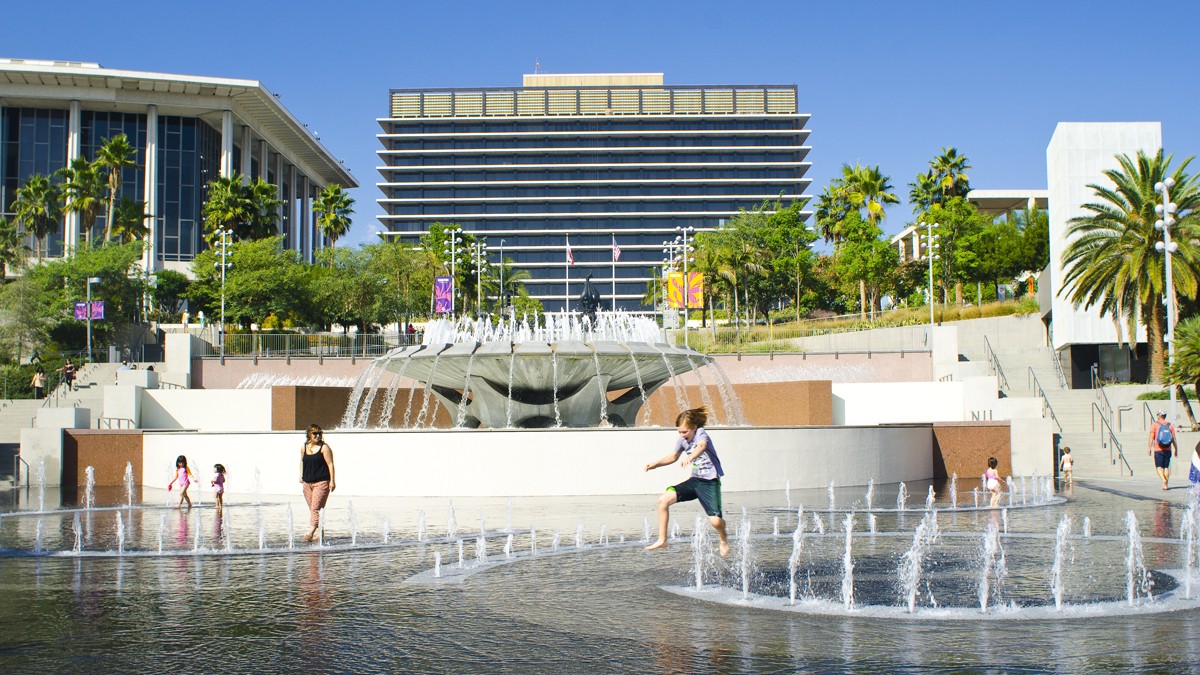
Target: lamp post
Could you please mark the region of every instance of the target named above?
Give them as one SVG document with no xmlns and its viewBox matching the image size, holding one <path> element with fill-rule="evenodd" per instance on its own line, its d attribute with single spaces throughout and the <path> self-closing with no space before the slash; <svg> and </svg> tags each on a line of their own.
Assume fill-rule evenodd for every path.
<svg viewBox="0 0 1200 675">
<path fill-rule="evenodd" d="M 690 278 L 688 272 L 688 264 L 691 259 L 691 254 L 694 249 L 689 243 L 689 235 L 694 232 L 695 228 L 691 226 L 677 226 L 676 231 L 680 233 L 676 239 L 680 246 L 680 253 L 682 258 L 683 276 L 683 297 L 684 315 L 683 327 L 685 348 L 689 347 L 688 340 L 688 322 L 690 306 Z"/>
<path fill-rule="evenodd" d="M 1171 255 L 1178 250 L 1178 245 L 1171 240 L 1170 228 L 1176 224 L 1175 214 L 1178 206 L 1170 201 L 1169 190 L 1175 186 L 1175 180 L 1169 177 L 1155 185 L 1155 191 L 1162 195 L 1162 203 L 1155 205 L 1155 212 L 1161 217 L 1155 222 L 1155 227 L 1163 232 L 1163 240 L 1155 244 L 1156 250 L 1164 254 L 1166 294 L 1166 333 L 1164 337 L 1168 350 L 1168 364 L 1173 366 L 1175 359 L 1174 329 L 1175 325 L 1175 290 L 1173 282 L 1172 260 Z M 1176 424 L 1176 387 L 1169 387 L 1170 397 L 1170 424 Z"/>
<path fill-rule="evenodd" d="M 227 262 L 228 250 L 232 233 L 229 229 L 222 228 L 219 230 L 220 236 L 221 258 L 221 262 L 213 265 L 220 269 L 221 277 L 221 294 L 220 325 L 218 334 L 219 350 L 221 358 L 224 358 L 225 352 L 225 326 L 226 282 L 226 270 L 232 265 Z"/>
<path fill-rule="evenodd" d="M 451 317 L 455 316 L 456 308 L 456 295 L 457 291 L 456 276 L 456 266 L 459 253 L 459 247 L 463 241 L 460 228 L 452 228 L 445 231 L 448 236 L 447 240 L 444 245 L 444 251 L 448 254 L 451 267 Z"/>
<path fill-rule="evenodd" d="M 86 305 L 87 335 L 87 344 L 88 358 L 89 362 L 94 361 L 93 354 L 92 331 L 92 294 L 91 292 L 92 284 L 101 282 L 101 278 L 97 277 L 89 277 L 87 280 Z"/>
<path fill-rule="evenodd" d="M 668 305 L 668 273 L 674 270 L 676 261 L 676 253 L 678 245 L 675 241 L 664 240 L 662 244 L 662 248 L 664 256 L 660 283 L 662 298 L 662 312 L 664 328 L 665 330 L 665 316 Z"/>
<path fill-rule="evenodd" d="M 933 264 L 935 257 L 935 242 L 932 230 L 938 223 L 928 223 L 922 222 L 918 225 L 925 227 L 927 231 L 926 236 L 926 256 L 928 260 L 928 274 L 929 294 L 928 298 L 929 306 L 929 343 L 932 354 L 934 327 L 934 297 L 933 270 Z"/>
<path fill-rule="evenodd" d="M 500 239 L 499 257 L 500 261 L 499 265 L 500 313 L 502 317 L 507 306 L 506 291 L 504 284 L 504 273 L 505 269 L 504 250 L 505 239 Z"/>
<path fill-rule="evenodd" d="M 482 278 L 483 272 L 489 265 L 486 257 L 488 248 L 486 242 L 482 240 L 478 240 L 472 246 L 473 250 L 474 266 L 477 283 L 477 314 L 482 314 Z"/>
</svg>

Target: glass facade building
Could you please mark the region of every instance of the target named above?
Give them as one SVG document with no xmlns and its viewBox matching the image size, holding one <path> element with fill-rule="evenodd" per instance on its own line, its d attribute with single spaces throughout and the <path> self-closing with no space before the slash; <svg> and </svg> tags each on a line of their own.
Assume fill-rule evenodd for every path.
<svg viewBox="0 0 1200 675">
<path fill-rule="evenodd" d="M 522 88 L 392 90 L 388 117 L 381 118 L 381 221 L 390 236 L 414 243 L 434 222 L 453 223 L 487 240 L 494 263 L 501 253 L 532 275 L 525 287 L 551 311 L 560 311 L 569 296 L 572 307 L 589 273 L 608 304 L 614 283 L 614 241 L 620 252 L 615 269 L 617 307 L 639 310 L 652 270 L 663 264 L 663 240 L 674 239 L 677 227 L 714 228 L 732 215 L 766 201 L 805 199 L 808 114 L 798 113 L 796 86 L 664 86 L 660 75 L 528 75 Z M 575 264 L 568 264 L 568 243 Z"/>
<path fill-rule="evenodd" d="M 86 63 L 0 59 L 0 214 L 11 218 L 18 189 L 34 174 L 53 176 L 78 156 L 92 161 L 106 140 L 124 133 L 134 150 L 134 165 L 123 170 L 120 196 L 147 203 L 149 235 L 145 264 L 151 271 L 165 268 L 188 272 L 191 260 L 206 247 L 202 214 L 209 182 L 219 177 L 240 174 L 273 182 L 283 203 L 278 214 L 279 231 L 287 245 L 309 260 L 323 244 L 317 233 L 311 202 L 322 187 L 333 182 L 352 189 L 358 185 L 343 165 L 258 82 L 113 70 Z M 77 242 L 104 236 L 106 214 L 102 208 L 90 233 L 77 214 L 66 213 L 48 237 L 47 256 L 62 256 Z"/>
</svg>

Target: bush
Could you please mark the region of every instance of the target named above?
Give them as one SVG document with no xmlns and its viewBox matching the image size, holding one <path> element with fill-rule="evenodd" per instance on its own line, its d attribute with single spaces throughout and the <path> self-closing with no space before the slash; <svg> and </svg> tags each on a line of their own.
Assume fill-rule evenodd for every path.
<svg viewBox="0 0 1200 675">
<path fill-rule="evenodd" d="M 1170 388 L 1165 388 L 1158 391 L 1146 392 L 1138 395 L 1137 400 L 1170 400 Z M 1186 396 L 1193 400 L 1197 399 L 1195 387 L 1185 387 L 1184 390 Z"/>
</svg>

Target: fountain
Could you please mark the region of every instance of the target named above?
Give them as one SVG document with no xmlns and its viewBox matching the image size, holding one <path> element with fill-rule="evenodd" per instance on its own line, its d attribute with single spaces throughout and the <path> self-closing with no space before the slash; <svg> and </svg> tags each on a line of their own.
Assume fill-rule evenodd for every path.
<svg viewBox="0 0 1200 675">
<path fill-rule="evenodd" d="M 493 323 L 482 319 L 437 320 L 427 327 L 422 344 L 397 348 L 378 358 L 356 385 L 341 426 L 364 428 L 381 372 L 386 371 L 421 382 L 425 391 L 415 425 L 420 428 L 427 420 L 430 395 L 437 398 L 460 427 L 557 427 L 632 426 L 647 403 L 649 395 L 663 385 L 700 366 L 715 367 L 711 357 L 665 343 L 655 321 L 619 312 L 586 317 L 548 317 L 545 326 L 525 321 Z M 734 411 L 734 424 L 742 423 L 728 392 L 719 385 L 726 411 Z M 687 405 L 682 388 L 676 386 L 677 405 Z"/>
</svg>

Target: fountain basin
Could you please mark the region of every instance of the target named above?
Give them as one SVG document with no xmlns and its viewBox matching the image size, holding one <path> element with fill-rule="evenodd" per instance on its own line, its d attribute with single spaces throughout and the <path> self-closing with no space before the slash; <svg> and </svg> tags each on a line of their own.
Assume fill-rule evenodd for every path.
<svg viewBox="0 0 1200 675">
<path fill-rule="evenodd" d="M 397 348 L 377 360 L 385 369 L 425 383 L 449 410 L 461 410 L 462 426 L 495 428 L 594 427 L 607 423 L 613 426 L 633 426 L 647 396 L 674 377 L 711 362 L 711 357 L 665 344 L 634 342 L 563 340 L 555 342 L 465 342 L 426 344 Z"/>
</svg>

